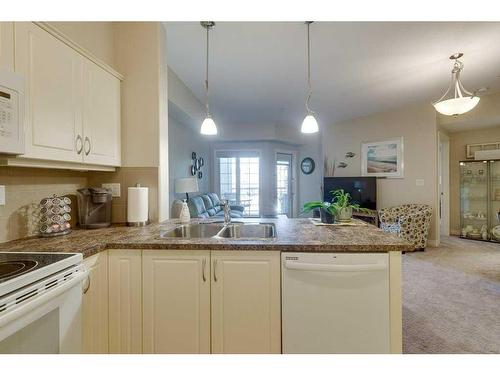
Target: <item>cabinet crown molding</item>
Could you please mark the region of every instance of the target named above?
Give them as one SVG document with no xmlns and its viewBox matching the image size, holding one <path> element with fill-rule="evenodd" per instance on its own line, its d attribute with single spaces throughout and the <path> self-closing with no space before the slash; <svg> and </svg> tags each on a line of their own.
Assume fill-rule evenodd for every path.
<svg viewBox="0 0 500 375">
<path fill-rule="evenodd" d="M 33 23 L 49 33 L 73 49 L 77 52 L 91 61 L 103 69 L 117 78 L 121 81 L 124 81 L 124 76 L 120 73 L 104 62 L 98 58 L 90 52 L 73 41 L 61 32 L 55 27 L 46 22 L 33 22 Z"/>
</svg>

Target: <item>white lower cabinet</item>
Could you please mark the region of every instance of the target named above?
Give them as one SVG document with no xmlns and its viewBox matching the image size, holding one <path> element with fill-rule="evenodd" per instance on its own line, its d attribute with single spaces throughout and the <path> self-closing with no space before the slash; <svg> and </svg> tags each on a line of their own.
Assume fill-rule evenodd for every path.
<svg viewBox="0 0 500 375">
<path fill-rule="evenodd" d="M 109 294 L 109 353 L 281 353 L 281 319 L 280 252 L 258 251 L 132 250 L 108 250 Z"/>
<path fill-rule="evenodd" d="M 83 287 L 82 318 L 83 352 L 87 354 L 103 354 L 108 353 L 108 305 L 109 301 L 108 292 L 108 252 L 105 251 L 85 259 L 84 264 L 89 271 L 89 276 Z"/>
<path fill-rule="evenodd" d="M 212 265 L 211 269 L 212 277 L 212 286 L 211 290 L 212 306 L 212 353 L 281 353 L 281 345 L 280 253 L 267 251 L 211 251 Z"/>
<path fill-rule="evenodd" d="M 144 250 L 143 255 L 143 345 L 144 353 L 210 353 L 210 251 L 178 251 Z"/>
<path fill-rule="evenodd" d="M 84 260 L 90 272 L 89 282 L 84 284 L 83 311 L 83 347 L 85 353 L 282 353 L 281 269 L 280 251 L 145 250 L 111 249 Z M 310 352 L 321 353 L 328 349 L 323 344 L 317 345 L 317 340 L 332 341 L 324 332 L 339 332 L 338 347 L 328 352 L 382 352 L 401 353 L 402 334 L 401 303 L 401 253 L 391 251 L 388 256 L 384 254 L 356 255 L 363 264 L 375 257 L 384 258 L 383 290 L 379 293 L 377 287 L 378 274 L 361 278 L 358 272 L 343 272 L 335 277 L 319 272 L 315 275 L 313 288 L 307 289 L 308 281 L 313 275 L 308 270 L 285 278 L 284 309 L 285 350 L 289 350 L 289 344 L 300 345 L 304 339 L 316 347 Z M 384 350 L 366 350 L 367 340 L 382 329 L 384 333 Z M 355 310 L 357 305 L 377 310 L 376 319 L 385 322 L 383 326 L 369 325 L 367 312 Z M 333 290 L 335 298 L 342 303 L 338 306 L 329 300 L 321 299 L 320 293 Z M 332 312 L 335 322 L 330 324 L 331 316 L 323 313 L 323 306 L 339 308 Z M 297 324 L 307 325 L 319 331 L 312 335 L 308 332 L 302 332 Z M 290 303 L 296 303 L 294 322 L 290 327 Z M 294 299 L 292 294 L 305 289 L 304 295 Z M 349 342 L 351 336 L 358 331 L 356 340 Z M 300 333 L 292 338 L 290 328 Z M 301 268 L 311 268 L 310 262 Z"/>
<path fill-rule="evenodd" d="M 142 250 L 114 250 L 109 250 L 109 353 L 142 353 Z"/>
</svg>

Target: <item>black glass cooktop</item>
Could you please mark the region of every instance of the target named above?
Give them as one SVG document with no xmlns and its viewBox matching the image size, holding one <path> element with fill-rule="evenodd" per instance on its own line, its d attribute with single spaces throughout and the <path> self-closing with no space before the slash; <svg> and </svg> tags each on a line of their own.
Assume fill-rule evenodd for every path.
<svg viewBox="0 0 500 375">
<path fill-rule="evenodd" d="M 4 282 L 13 278 L 34 270 L 39 269 L 61 260 L 72 256 L 74 254 L 42 253 L 17 253 L 5 252 L 0 254 L 0 283 Z"/>
</svg>

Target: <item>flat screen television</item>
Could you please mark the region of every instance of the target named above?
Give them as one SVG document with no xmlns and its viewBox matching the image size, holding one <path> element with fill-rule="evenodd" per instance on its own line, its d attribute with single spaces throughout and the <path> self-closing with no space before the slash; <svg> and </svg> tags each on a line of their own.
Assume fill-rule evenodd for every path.
<svg viewBox="0 0 500 375">
<path fill-rule="evenodd" d="M 333 190 L 342 189 L 351 195 L 352 202 L 358 204 L 364 208 L 375 210 L 377 209 L 376 200 L 377 195 L 376 186 L 376 177 L 324 177 L 324 201 L 331 201 L 332 197 L 331 191 Z"/>
</svg>

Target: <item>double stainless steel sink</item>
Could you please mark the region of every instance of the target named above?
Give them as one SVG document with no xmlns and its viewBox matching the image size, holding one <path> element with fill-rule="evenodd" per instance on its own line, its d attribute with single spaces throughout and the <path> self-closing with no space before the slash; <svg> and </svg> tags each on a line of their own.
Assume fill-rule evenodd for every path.
<svg viewBox="0 0 500 375">
<path fill-rule="evenodd" d="M 229 224 L 219 223 L 195 223 L 182 225 L 170 230 L 159 233 L 161 238 L 216 238 L 239 239 L 271 239 L 276 237 L 276 229 L 274 223 L 253 223 L 233 222 Z"/>
</svg>

